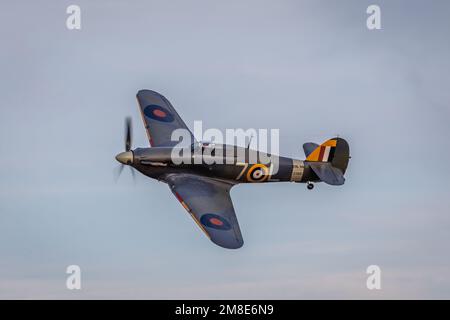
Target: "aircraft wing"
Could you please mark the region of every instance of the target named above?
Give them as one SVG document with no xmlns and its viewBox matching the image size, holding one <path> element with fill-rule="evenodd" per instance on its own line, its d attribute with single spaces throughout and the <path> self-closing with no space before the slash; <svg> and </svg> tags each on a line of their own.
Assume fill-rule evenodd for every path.
<svg viewBox="0 0 450 320">
<path fill-rule="evenodd" d="M 230 190 L 233 185 L 228 183 L 205 177 L 188 174 L 170 174 L 165 179 L 174 194 L 183 206 L 190 214 L 203 232 L 209 237 L 211 241 L 220 246 L 225 248 L 232 249 L 240 248 L 243 244 L 243 240 L 230 195 Z"/>
<path fill-rule="evenodd" d="M 186 130 L 186 136 L 190 136 L 191 141 L 185 145 L 189 145 L 195 141 L 191 132 L 171 104 L 165 97 L 158 93 L 150 90 L 140 90 L 137 94 L 137 99 L 140 107 L 141 113 L 145 126 L 148 138 L 151 146 L 173 146 L 179 143 L 176 141 L 171 141 L 171 137 L 173 130 L 182 128 Z"/>
</svg>

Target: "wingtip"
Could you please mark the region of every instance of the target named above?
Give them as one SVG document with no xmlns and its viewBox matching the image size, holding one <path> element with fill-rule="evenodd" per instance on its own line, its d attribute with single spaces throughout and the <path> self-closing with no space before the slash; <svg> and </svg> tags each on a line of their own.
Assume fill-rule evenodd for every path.
<svg viewBox="0 0 450 320">
<path fill-rule="evenodd" d="M 151 93 L 151 90 L 145 89 L 140 89 L 136 94 L 137 97 L 144 94 L 149 92 L 150 91 Z"/>
<path fill-rule="evenodd" d="M 213 237 L 212 239 L 211 237 L 211 241 L 218 246 L 227 249 L 235 250 L 240 248 L 243 247 L 245 241 L 236 239 L 236 241 L 228 241 L 224 242 L 214 241 Z"/>
<path fill-rule="evenodd" d="M 155 91 L 148 89 L 142 89 L 138 91 L 136 95 L 137 97 L 142 96 L 148 94 L 160 96 L 164 96 L 163 95 Z"/>
</svg>

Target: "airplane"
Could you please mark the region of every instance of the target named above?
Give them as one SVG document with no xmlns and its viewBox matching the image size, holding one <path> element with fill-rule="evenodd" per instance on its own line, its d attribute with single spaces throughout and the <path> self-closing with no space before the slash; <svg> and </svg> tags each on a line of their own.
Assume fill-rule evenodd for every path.
<svg viewBox="0 0 450 320">
<path fill-rule="evenodd" d="M 196 141 L 192 133 L 171 104 L 163 95 L 151 90 L 140 90 L 136 95 L 146 131 L 151 147 L 132 149 L 132 134 L 131 119 L 127 117 L 125 125 L 125 151 L 118 154 L 115 159 L 121 164 L 120 173 L 125 165 L 132 167 L 146 176 L 166 183 L 177 199 L 190 215 L 198 226 L 211 241 L 222 248 L 237 249 L 243 246 L 243 239 L 230 195 L 231 188 L 237 184 L 244 183 L 289 182 L 306 183 L 307 189 L 312 190 L 315 182 L 324 182 L 330 185 L 342 185 L 345 181 L 344 177 L 350 157 L 348 144 L 343 138 L 337 137 L 330 139 L 319 145 L 311 142 L 302 145 L 307 159 L 301 160 L 278 156 L 277 161 L 278 171 L 272 172 L 272 163 L 262 163 L 258 156 L 251 161 L 251 149 L 230 145 Z M 177 129 L 185 129 L 193 142 L 189 147 L 192 154 L 188 157 L 195 157 L 197 153 L 212 155 L 220 151 L 232 149 L 237 154 L 244 154 L 244 159 L 237 158 L 219 163 L 210 164 L 204 160 L 191 163 L 179 163 L 174 155 L 179 147 L 179 141 L 172 141 L 172 132 Z"/>
</svg>

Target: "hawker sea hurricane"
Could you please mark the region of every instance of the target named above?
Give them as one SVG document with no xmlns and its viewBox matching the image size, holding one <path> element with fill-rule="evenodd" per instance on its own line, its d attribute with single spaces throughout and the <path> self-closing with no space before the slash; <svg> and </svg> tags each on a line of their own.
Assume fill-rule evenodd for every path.
<svg viewBox="0 0 450 320">
<path fill-rule="evenodd" d="M 212 242 L 224 248 L 236 249 L 243 245 L 243 240 L 230 195 L 230 189 L 235 185 L 241 183 L 254 183 L 290 181 L 307 184 L 307 188 L 311 190 L 314 182 L 324 182 L 331 185 L 343 185 L 345 180 L 344 176 L 349 160 L 349 144 L 343 139 L 338 137 L 330 139 L 320 145 L 306 142 L 303 146 L 307 160 L 298 160 L 280 156 L 276 157 L 276 170 L 274 170 L 274 157 L 260 152 L 254 158 L 254 150 L 230 145 L 197 142 L 191 132 L 167 99 L 158 93 L 150 90 L 142 90 L 137 93 L 137 98 L 151 148 L 141 148 L 131 149 L 131 120 L 127 118 L 126 125 L 125 151 L 115 157 L 123 165 L 128 165 L 149 177 L 167 183 L 174 195 L 191 216 L 199 227 Z M 186 161 L 186 146 L 180 147 L 180 141 L 173 141 L 172 134 L 177 128 L 185 131 L 193 143 L 189 147 L 189 159 L 194 161 Z M 215 156 L 217 160 L 218 154 L 224 161 L 212 162 L 207 159 Z M 199 153 L 203 160 L 194 159 Z M 261 161 L 261 159 L 271 159 L 270 163 Z M 229 149 L 234 156 L 230 160 Z M 181 162 L 177 155 L 184 158 Z"/>
</svg>

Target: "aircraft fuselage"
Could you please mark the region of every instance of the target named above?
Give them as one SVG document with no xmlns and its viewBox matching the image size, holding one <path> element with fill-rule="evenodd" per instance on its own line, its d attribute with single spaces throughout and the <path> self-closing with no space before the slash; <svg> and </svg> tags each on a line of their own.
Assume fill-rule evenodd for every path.
<svg viewBox="0 0 450 320">
<path fill-rule="evenodd" d="M 210 149 L 205 152 L 191 152 L 187 155 L 183 154 L 181 149 L 177 149 L 169 147 L 138 148 L 132 151 L 133 155 L 132 166 L 146 176 L 159 180 L 164 180 L 165 175 L 173 173 L 188 173 L 226 180 L 233 184 L 242 183 L 283 182 L 309 182 L 320 181 L 309 166 L 308 161 L 304 161 L 281 156 L 275 157 L 266 153 L 260 152 L 250 149 L 231 146 L 235 151 L 234 156 L 230 156 L 225 152 L 219 155 L 216 153 L 211 154 Z M 268 163 L 266 159 L 271 159 Z"/>
</svg>

